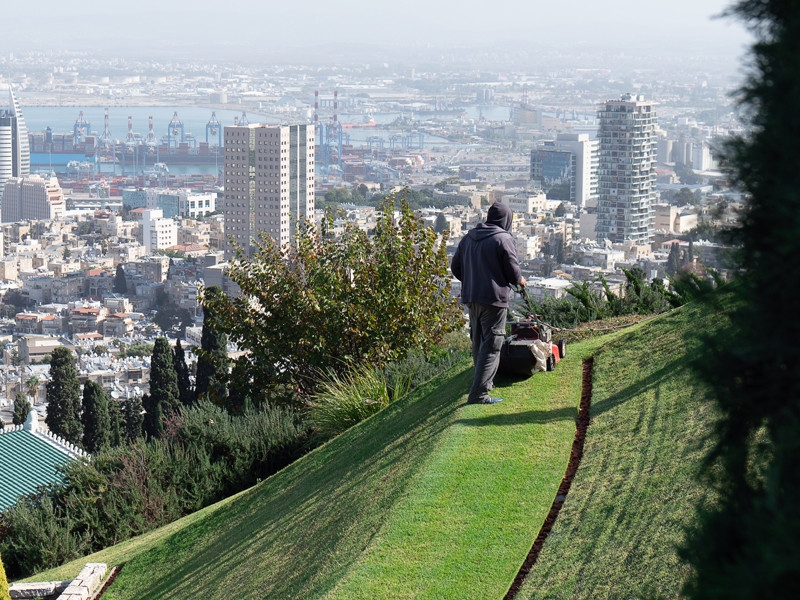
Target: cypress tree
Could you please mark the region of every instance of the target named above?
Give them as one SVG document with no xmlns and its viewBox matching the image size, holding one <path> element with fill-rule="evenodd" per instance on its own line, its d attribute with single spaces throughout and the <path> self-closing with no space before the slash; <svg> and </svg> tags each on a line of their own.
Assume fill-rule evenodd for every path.
<svg viewBox="0 0 800 600">
<path fill-rule="evenodd" d="M 109 398 L 110 433 L 109 440 L 111 447 L 117 447 L 121 445 L 123 441 L 123 421 L 122 408 L 120 402 L 113 398 Z"/>
<path fill-rule="evenodd" d="M 25 395 L 21 392 L 17 392 L 14 399 L 13 413 L 13 417 L 12 421 L 14 425 L 19 425 L 24 423 L 27 418 L 28 414 L 32 408 L 30 403 Z"/>
<path fill-rule="evenodd" d="M 161 404 L 156 402 L 155 398 L 149 394 L 144 394 L 142 398 L 142 406 L 144 411 L 142 423 L 142 431 L 150 438 L 158 438 L 162 436 L 164 431 L 163 414 L 163 410 Z"/>
<path fill-rule="evenodd" d="M 122 264 L 118 264 L 116 268 L 116 272 L 114 280 L 114 292 L 120 294 L 127 294 L 128 291 L 126 275 Z"/>
<path fill-rule="evenodd" d="M 87 381 L 84 385 L 81 421 L 83 425 L 83 447 L 87 452 L 94 453 L 108 448 L 111 444 L 111 421 L 109 411 L 109 397 L 99 384 L 93 381 Z"/>
<path fill-rule="evenodd" d="M 53 433 L 60 436 L 73 444 L 80 444 L 82 437 L 82 426 L 80 418 L 81 401 L 80 396 L 80 385 L 74 357 L 68 348 L 62 346 L 54 349 L 51 355 L 51 360 L 49 372 L 50 380 L 46 385 L 46 395 L 48 406 L 45 422 Z"/>
<path fill-rule="evenodd" d="M 182 405 L 187 406 L 191 405 L 194 400 L 194 391 L 191 387 L 190 375 L 188 367 L 185 360 L 185 353 L 180 341 L 180 339 L 177 339 L 173 354 L 174 362 L 174 366 L 177 376 L 180 400 Z"/>
<path fill-rule="evenodd" d="M 144 419 L 144 410 L 142 400 L 139 396 L 133 396 L 125 401 L 122 408 L 124 425 L 124 438 L 129 442 L 134 441 L 142 436 Z"/>
<path fill-rule="evenodd" d="M 173 363 L 173 353 L 168 341 L 165 337 L 159 337 L 155 342 L 151 360 L 150 383 L 150 393 L 143 400 L 144 407 L 147 413 L 145 417 L 145 430 L 151 437 L 159 437 L 163 432 L 164 426 L 163 419 L 178 410 L 180 406 L 180 398 L 177 375 Z"/>
<path fill-rule="evenodd" d="M 699 370 L 713 390 L 720 412 L 711 458 L 716 468 L 706 471 L 719 497 L 703 515 L 699 528 L 689 536 L 685 553 L 697 573 L 685 590 L 693 598 L 795 598 L 797 576 L 800 571 L 800 435 L 800 322 L 796 310 L 800 289 L 797 261 L 800 254 L 800 172 L 793 146 L 800 133 L 797 110 L 800 105 L 800 4 L 784 0 L 739 0 L 730 10 L 748 24 L 756 39 L 751 52 L 750 72 L 739 99 L 750 122 L 747 133 L 728 142 L 722 159 L 727 173 L 749 195 L 735 235 L 740 245 L 740 276 L 729 291 L 730 319 L 706 342 Z"/>
<path fill-rule="evenodd" d="M 200 351 L 198 356 L 195 395 L 195 399 L 199 400 L 204 395 L 219 405 L 225 405 L 227 401 L 227 388 L 225 384 L 228 372 L 227 335 L 216 326 L 214 313 L 209 303 L 204 301 L 204 312 Z M 211 286 L 205 290 L 205 295 L 213 302 L 214 297 L 221 297 L 224 293 L 219 286 Z"/>
</svg>

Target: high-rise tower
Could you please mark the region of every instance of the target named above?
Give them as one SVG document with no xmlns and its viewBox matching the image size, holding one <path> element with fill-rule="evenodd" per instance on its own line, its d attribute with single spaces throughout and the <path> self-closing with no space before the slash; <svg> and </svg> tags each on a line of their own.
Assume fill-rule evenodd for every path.
<svg viewBox="0 0 800 600">
<path fill-rule="evenodd" d="M 643 97 L 626 94 L 619 99 L 605 102 L 598 110 L 599 124 L 599 161 L 597 221 L 597 240 L 607 239 L 615 243 L 630 241 L 640 245 L 652 243 L 654 234 L 655 168 L 657 144 L 655 130 L 657 121 L 653 103 L 645 101 Z"/>
<path fill-rule="evenodd" d="M 225 126 L 224 134 L 225 161 L 223 210 L 226 240 L 226 257 L 234 254 L 230 238 L 247 253 L 254 251 L 253 242 L 262 231 L 273 237 L 282 247 L 293 238 L 294 224 L 299 218 L 314 218 L 314 127 L 310 125 L 271 125 Z"/>
<path fill-rule="evenodd" d="M 5 182 L 12 177 L 24 177 L 30 174 L 30 155 L 27 129 L 20 108 L 9 85 L 9 98 L 8 107 L 0 107 L 0 201 L 1 203 Z"/>
</svg>

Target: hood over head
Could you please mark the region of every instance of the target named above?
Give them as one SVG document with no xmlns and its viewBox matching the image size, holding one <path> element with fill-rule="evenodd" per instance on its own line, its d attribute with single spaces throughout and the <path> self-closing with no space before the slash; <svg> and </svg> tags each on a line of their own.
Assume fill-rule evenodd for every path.
<svg viewBox="0 0 800 600">
<path fill-rule="evenodd" d="M 487 224 L 491 224 L 499 226 L 507 232 L 510 232 L 513 218 L 513 213 L 509 206 L 496 201 L 489 208 L 486 221 Z"/>
</svg>

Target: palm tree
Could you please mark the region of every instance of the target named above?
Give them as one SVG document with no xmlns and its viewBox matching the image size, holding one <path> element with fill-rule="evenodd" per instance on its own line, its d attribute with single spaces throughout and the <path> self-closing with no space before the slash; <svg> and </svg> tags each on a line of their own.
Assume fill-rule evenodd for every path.
<svg viewBox="0 0 800 600">
<path fill-rule="evenodd" d="M 36 401 L 38 397 L 39 388 L 41 381 L 35 375 L 31 375 L 25 382 L 27 389 L 28 393 L 32 398 L 32 405 L 36 405 Z"/>
</svg>

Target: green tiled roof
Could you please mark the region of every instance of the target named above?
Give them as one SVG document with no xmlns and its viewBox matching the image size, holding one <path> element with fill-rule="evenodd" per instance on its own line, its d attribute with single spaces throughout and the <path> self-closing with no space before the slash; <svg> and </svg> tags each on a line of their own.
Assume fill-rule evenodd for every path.
<svg viewBox="0 0 800 600">
<path fill-rule="evenodd" d="M 34 492 L 40 486 L 61 481 L 61 474 L 55 469 L 71 460 L 69 456 L 30 431 L 19 430 L 0 434 L 0 510 L 9 507 L 21 496 Z"/>
</svg>

